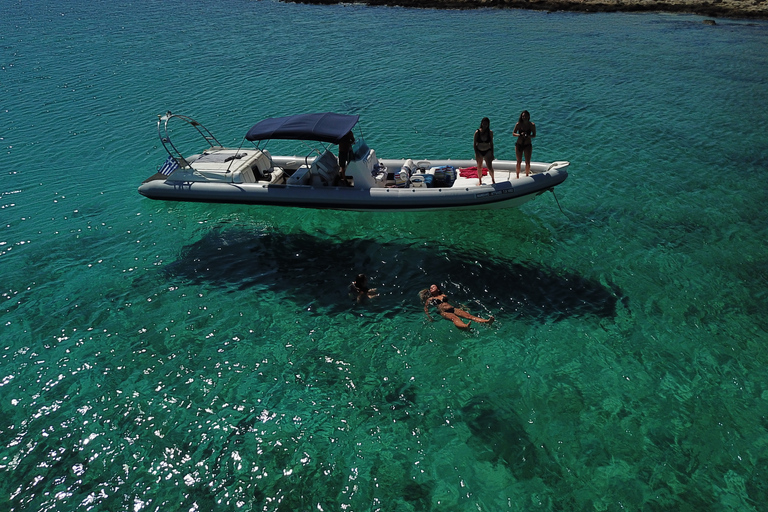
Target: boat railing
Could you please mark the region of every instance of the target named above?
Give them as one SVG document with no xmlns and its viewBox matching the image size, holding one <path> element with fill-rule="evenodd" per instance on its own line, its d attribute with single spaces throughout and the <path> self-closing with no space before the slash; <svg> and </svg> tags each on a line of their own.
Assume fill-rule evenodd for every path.
<svg viewBox="0 0 768 512">
<path fill-rule="evenodd" d="M 171 119 L 178 119 L 193 127 L 204 140 L 208 143 L 211 148 L 216 147 L 222 147 L 222 145 L 208 129 L 200 123 L 190 117 L 169 112 L 163 115 L 158 115 L 158 135 L 163 146 L 167 153 L 176 160 L 183 167 L 188 167 L 189 164 L 179 149 L 175 146 L 171 140 L 168 126 Z"/>
</svg>

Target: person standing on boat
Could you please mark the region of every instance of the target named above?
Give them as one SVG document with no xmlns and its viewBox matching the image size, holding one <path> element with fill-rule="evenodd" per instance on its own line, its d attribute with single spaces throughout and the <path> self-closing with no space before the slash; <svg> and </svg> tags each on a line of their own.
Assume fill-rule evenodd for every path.
<svg viewBox="0 0 768 512">
<path fill-rule="evenodd" d="M 526 167 L 525 172 L 528 177 L 530 173 L 530 163 L 532 151 L 532 144 L 531 139 L 536 136 L 536 127 L 534 123 L 530 122 L 530 115 L 528 111 L 524 110 L 521 115 L 513 130 L 513 136 L 518 137 L 515 147 L 517 163 L 516 167 L 517 177 L 519 180 L 521 167 L 521 162 L 524 155 Z"/>
<path fill-rule="evenodd" d="M 431 322 L 432 318 L 429 316 L 428 306 L 435 306 L 442 317 L 452 321 L 456 327 L 464 330 L 469 329 L 472 321 L 491 324 L 494 320 L 494 316 L 490 316 L 487 320 L 473 315 L 461 309 L 453 307 L 447 300 L 447 296 L 436 284 L 432 284 L 429 289 L 422 290 L 419 295 L 424 305 L 424 311 Z M 462 322 L 462 318 L 470 321 L 466 323 Z"/>
<path fill-rule="evenodd" d="M 493 137 L 493 133 L 490 129 L 490 118 L 484 117 L 481 121 L 479 129 L 475 131 L 473 142 L 479 182 L 478 185 L 482 185 L 482 165 L 484 159 L 493 183 L 495 184 L 495 180 L 492 162 L 494 160 Z"/>
<path fill-rule="evenodd" d="M 339 148 L 339 163 L 340 167 L 339 176 L 342 187 L 343 186 L 348 184 L 345 173 L 348 164 L 352 157 L 352 147 L 355 141 L 352 131 L 349 131 L 338 144 Z"/>
</svg>

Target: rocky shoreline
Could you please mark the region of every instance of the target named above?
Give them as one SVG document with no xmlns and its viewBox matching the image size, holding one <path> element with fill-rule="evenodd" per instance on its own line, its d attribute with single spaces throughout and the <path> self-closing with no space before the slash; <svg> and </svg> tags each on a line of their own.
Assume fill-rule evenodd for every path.
<svg viewBox="0 0 768 512">
<path fill-rule="evenodd" d="M 291 0 L 297 3 L 316 4 L 327 4 L 354 3 L 375 6 L 398 6 L 416 8 L 451 9 L 499 8 L 553 11 L 603 12 L 653 12 L 688 13 L 718 18 L 768 19 L 768 0 L 713 0 L 709 1 L 695 0 L 351 0 Z"/>
</svg>

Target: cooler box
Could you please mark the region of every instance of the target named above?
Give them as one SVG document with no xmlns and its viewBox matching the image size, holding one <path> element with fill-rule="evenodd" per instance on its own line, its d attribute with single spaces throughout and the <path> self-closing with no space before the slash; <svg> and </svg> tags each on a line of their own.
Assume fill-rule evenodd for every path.
<svg viewBox="0 0 768 512">
<path fill-rule="evenodd" d="M 411 178 L 411 187 L 420 188 L 426 188 L 427 184 L 425 178 L 428 175 L 422 174 L 414 174 Z"/>
<path fill-rule="evenodd" d="M 418 173 L 420 174 L 414 174 L 411 178 L 411 187 L 419 187 L 432 188 L 434 181 L 434 176 L 430 174 Z"/>
</svg>

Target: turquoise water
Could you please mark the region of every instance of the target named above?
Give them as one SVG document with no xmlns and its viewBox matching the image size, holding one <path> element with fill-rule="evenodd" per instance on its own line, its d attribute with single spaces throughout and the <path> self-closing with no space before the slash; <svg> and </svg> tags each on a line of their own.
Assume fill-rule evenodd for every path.
<svg viewBox="0 0 768 512">
<path fill-rule="evenodd" d="M 2 342 L 0 356 L 0 510 L 384 510 L 768 510 L 768 265 L 765 179 L 768 157 L 768 23 L 721 20 L 712 28 L 693 15 L 583 14 L 485 10 L 465 12 L 247 2 L 0 2 L 0 75 Z M 471 136 L 482 116 L 490 116 L 499 158 L 513 158 L 512 126 L 522 108 L 530 110 L 538 129 L 534 160 L 570 160 L 571 175 L 554 196 L 547 194 L 517 210 L 437 213 L 352 213 L 158 202 L 140 197 L 135 188 L 166 159 L 156 137 L 156 115 L 169 110 L 198 118 L 226 144 L 238 144 L 250 125 L 265 117 L 318 110 L 359 114 L 367 142 L 383 157 L 471 157 Z M 458 304 L 497 322 L 461 333 L 446 321 L 427 322 L 415 295 L 433 282 L 441 284 Z M 366 304 L 352 304 L 344 290 L 357 272 L 368 273 L 382 295 Z"/>
</svg>

